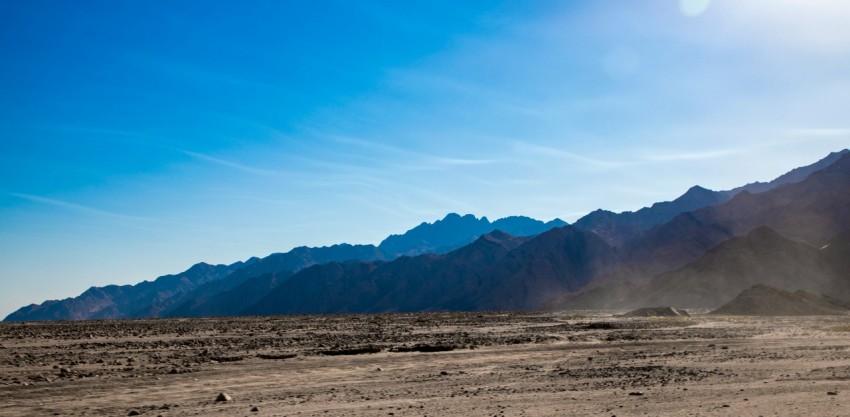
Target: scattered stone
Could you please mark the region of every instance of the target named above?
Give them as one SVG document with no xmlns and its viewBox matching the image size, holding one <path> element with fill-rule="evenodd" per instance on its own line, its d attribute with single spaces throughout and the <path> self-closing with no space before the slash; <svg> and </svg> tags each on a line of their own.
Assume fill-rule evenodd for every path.
<svg viewBox="0 0 850 417">
<path fill-rule="evenodd" d="M 827 395 L 833 395 L 831 396 L 838 395 L 838 392 L 836 391 L 829 391 L 828 390 Z"/>
<path fill-rule="evenodd" d="M 633 392 L 629 392 L 629 394 L 627 395 L 634 396 L 641 396 L 645 395 L 641 392 L 637 391 Z"/>
<path fill-rule="evenodd" d="M 448 375 L 448 372 L 444 371 L 442 371 L 441 370 L 440 375 L 444 375 L 442 376 Z"/>
<path fill-rule="evenodd" d="M 218 402 L 226 402 L 233 401 L 232 397 L 229 395 L 225 393 L 220 393 L 216 399 L 215 401 Z"/>
<path fill-rule="evenodd" d="M 142 414 L 139 411 L 135 410 L 131 410 L 128 414 L 128 416 L 138 416 Z"/>
<path fill-rule="evenodd" d="M 262 359 L 277 360 L 289 359 L 294 358 L 298 355 L 294 353 L 285 353 L 281 354 L 257 354 L 257 358 L 258 357 Z"/>
<path fill-rule="evenodd" d="M 258 407 L 257 406 L 253 406 L 255 407 L 252 407 L 250 411 L 253 412 L 258 412 L 260 411 Z"/>
</svg>

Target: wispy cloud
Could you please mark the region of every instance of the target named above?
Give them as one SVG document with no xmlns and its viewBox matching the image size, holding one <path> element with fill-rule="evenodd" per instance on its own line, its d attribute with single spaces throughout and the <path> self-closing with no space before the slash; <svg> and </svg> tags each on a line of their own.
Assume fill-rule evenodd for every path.
<svg viewBox="0 0 850 417">
<path fill-rule="evenodd" d="M 334 135 L 327 135 L 326 137 L 337 143 L 351 145 L 381 154 L 387 153 L 403 157 L 407 157 L 411 159 L 404 164 L 391 163 L 392 159 L 383 158 L 379 159 L 380 162 L 403 169 L 425 170 L 434 169 L 440 169 L 452 166 L 463 166 L 486 165 L 500 163 L 509 161 L 504 159 L 488 158 L 452 157 L 441 156 L 425 152 L 400 148 L 395 146 L 348 136 Z"/>
<path fill-rule="evenodd" d="M 681 161 L 704 160 L 721 158 L 745 152 L 739 149 L 726 149 L 724 150 L 700 151 L 692 151 L 670 152 L 666 151 L 646 152 L 642 157 L 643 160 L 653 162 L 666 162 Z"/>
<path fill-rule="evenodd" d="M 439 163 L 447 165 L 487 165 L 497 163 L 501 160 L 493 159 L 480 159 L 458 158 L 438 157 L 434 157 L 434 160 Z"/>
<path fill-rule="evenodd" d="M 799 129 L 793 129 L 789 132 L 793 135 L 798 136 L 818 136 L 823 137 L 846 136 L 850 136 L 850 128 L 803 128 Z"/>
<path fill-rule="evenodd" d="M 513 144 L 518 151 L 554 158 L 562 159 L 580 163 L 595 168 L 615 168 L 624 166 L 629 164 L 628 162 L 611 160 L 607 160 L 590 157 L 561 149 L 555 148 L 548 146 L 530 143 L 522 141 L 515 141 Z"/>
<path fill-rule="evenodd" d="M 147 218 L 116 213 L 84 205 L 27 193 L 5 192 L 5 194 L 24 200 L 68 210 L 104 219 L 117 221 L 121 222 L 125 226 L 148 231 L 159 232 L 164 232 L 161 230 L 148 227 L 139 223 L 149 223 L 154 220 Z"/>
<path fill-rule="evenodd" d="M 363 149 L 385 153 L 390 153 L 399 155 L 418 156 L 422 154 L 408 149 L 404 149 L 399 147 L 346 135 L 326 134 L 314 131 L 312 133 L 335 143 L 347 145 L 352 145 L 357 147 Z"/>
<path fill-rule="evenodd" d="M 256 175 L 267 176 L 276 176 L 282 173 L 278 171 L 254 167 L 230 161 L 202 153 L 185 150 L 180 150 L 180 152 L 197 159 L 244 172 Z"/>
<path fill-rule="evenodd" d="M 30 201 L 73 210 L 89 214 L 123 220 L 144 221 L 149 220 L 144 218 L 114 213 L 94 208 L 87 206 L 69 202 L 40 196 L 31 194 L 10 192 L 6 194 L 19 198 Z"/>
</svg>

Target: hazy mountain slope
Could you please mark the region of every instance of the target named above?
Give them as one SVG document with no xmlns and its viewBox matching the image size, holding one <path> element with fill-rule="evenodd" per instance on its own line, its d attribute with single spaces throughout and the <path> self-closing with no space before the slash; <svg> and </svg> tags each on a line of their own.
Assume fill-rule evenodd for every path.
<svg viewBox="0 0 850 417">
<path fill-rule="evenodd" d="M 614 246 L 619 246 L 632 239 L 644 231 L 672 220 L 677 215 L 688 212 L 726 202 L 742 191 L 757 193 L 767 191 L 786 184 L 801 182 L 813 173 L 828 167 L 850 152 L 846 149 L 839 152 L 834 152 L 813 164 L 807 166 L 796 168 L 768 183 L 758 182 L 749 184 L 726 191 L 714 191 L 698 186 L 694 186 L 681 196 L 671 202 L 660 202 L 633 212 L 615 213 L 601 209 L 590 213 L 576 221 L 574 225 L 581 229 L 591 231 L 601 236 L 610 244 Z"/>
<path fill-rule="evenodd" d="M 821 257 L 824 263 L 832 270 L 834 278 L 823 293 L 835 298 L 846 302 L 850 302 L 850 231 L 847 231 L 820 249 Z"/>
<path fill-rule="evenodd" d="M 806 243 L 786 239 L 768 227 L 762 226 L 754 229 L 748 235 L 731 239 L 716 246 L 701 257 L 677 270 L 660 274 L 652 279 L 641 283 L 627 282 L 609 282 L 585 289 L 578 293 L 562 295 L 548 302 L 546 308 L 553 309 L 634 308 L 644 306 L 667 305 L 685 308 L 715 308 L 729 301 L 742 291 L 754 285 L 761 284 L 789 291 L 801 290 L 816 294 L 827 294 L 837 300 L 850 301 L 850 234 L 845 234 L 821 248 Z"/>
<path fill-rule="evenodd" d="M 649 207 L 645 207 L 635 212 L 629 212 L 615 213 L 601 209 L 590 213 L 576 221 L 574 226 L 581 229 L 591 231 L 599 235 L 611 245 L 619 246 L 641 232 L 659 224 L 665 223 L 677 215 L 682 213 L 717 204 L 727 201 L 729 197 L 717 192 L 695 185 L 684 194 L 673 201 L 656 203 Z"/>
<path fill-rule="evenodd" d="M 300 272 L 271 292 L 258 303 L 244 312 L 248 314 L 340 313 L 349 312 L 414 311 L 442 309 L 471 309 L 469 294 L 478 287 L 479 273 L 525 240 L 497 231 L 481 237 L 471 244 L 447 254 L 429 254 L 412 257 L 401 257 L 391 262 L 360 267 L 333 264 L 316 266 Z"/>
<path fill-rule="evenodd" d="M 648 231 L 622 248 L 623 264 L 617 273 L 599 277 L 580 292 L 559 294 L 545 304 L 549 308 L 625 308 L 668 304 L 680 307 L 715 307 L 742 289 L 737 278 L 749 285 L 762 281 L 793 290 L 800 289 L 828 293 L 850 301 L 850 237 L 841 231 L 850 231 L 850 155 L 845 154 L 838 161 L 798 183 L 787 184 L 756 195 L 745 191 L 726 203 L 679 215 L 671 221 Z M 749 233 L 760 226 L 767 226 L 778 233 L 769 234 L 762 229 L 744 239 L 729 240 Z M 684 268 L 656 278 L 647 285 L 648 278 L 680 268 Z"/>
<path fill-rule="evenodd" d="M 313 248 L 305 247 L 298 247 L 286 253 L 275 253 L 256 261 L 221 280 L 210 282 L 195 289 L 184 301 L 165 313 L 164 317 L 195 317 L 211 315 L 216 316 L 231 315 L 249 306 L 262 296 L 259 292 L 271 290 L 271 283 L 278 284 L 296 272 L 314 265 L 332 262 L 342 262 L 354 260 L 369 261 L 383 260 L 385 256 L 378 248 L 372 245 L 357 245 L 342 244 L 326 247 Z M 251 281 L 251 279 L 268 275 L 268 281 Z M 244 298 L 236 297 L 240 293 Z M 257 288 L 250 287 L 257 284 Z M 224 303 L 219 306 L 217 302 Z"/>
<path fill-rule="evenodd" d="M 823 292 L 832 278 L 832 271 L 821 260 L 819 250 L 811 245 L 786 239 L 768 227 L 759 227 L 750 232 L 747 236 L 734 238 L 715 247 L 699 259 L 675 271 L 662 274 L 652 280 L 636 297 L 641 305 L 670 305 L 688 308 L 714 308 L 730 300 L 742 291 L 756 284 L 763 284 L 791 291 L 800 290 L 817 293 Z"/>
<path fill-rule="evenodd" d="M 241 284 L 229 289 L 217 292 L 212 295 L 188 301 L 179 308 L 168 313 L 168 317 L 201 317 L 232 316 L 237 315 L 246 308 L 254 304 L 276 287 L 291 277 L 294 273 L 287 271 L 280 271 L 247 278 Z"/>
<path fill-rule="evenodd" d="M 632 274 L 638 276 L 652 276 L 658 273 L 678 268 L 702 255 L 713 247 L 736 236 L 744 235 L 754 228 L 762 225 L 770 227 L 789 239 L 806 241 L 821 246 L 850 228 L 850 154 L 846 154 L 836 162 L 823 170 L 815 172 L 802 182 L 784 185 L 762 193 L 754 194 L 744 191 L 726 203 L 679 215 L 669 222 L 645 232 L 639 237 L 625 245 L 623 251 L 627 262 L 632 268 Z"/>
<path fill-rule="evenodd" d="M 242 266 L 241 261 L 231 265 L 212 265 L 200 263 L 179 274 L 162 276 L 151 282 L 147 281 L 134 285 L 93 287 L 77 297 L 61 300 L 47 301 L 39 305 L 34 304 L 22 308 L 6 317 L 6 321 L 54 320 L 73 320 L 142 317 L 154 317 L 200 285 L 220 279 Z"/>
<path fill-rule="evenodd" d="M 831 299 L 803 291 L 790 292 L 764 285 L 756 285 L 742 292 L 732 300 L 710 313 L 716 315 L 746 315 L 769 316 L 818 315 L 844 315 L 850 312 L 846 306 Z"/>
<path fill-rule="evenodd" d="M 373 283 L 364 278 L 376 268 L 374 263 L 353 261 L 345 263 L 332 262 L 306 268 L 273 289 L 252 306 L 243 311 L 242 314 L 257 315 L 312 313 L 350 313 L 374 298 L 377 291 Z"/>
<path fill-rule="evenodd" d="M 465 310 L 472 309 L 470 294 L 478 290 L 485 270 L 507 254 L 511 250 L 525 242 L 527 238 L 515 237 L 500 231 L 495 231 L 482 236 L 472 243 L 448 254 L 432 257 L 402 258 L 379 268 L 371 275 L 380 290 L 380 297 L 373 305 L 369 306 L 369 311 L 412 311 L 435 310 Z"/>
<path fill-rule="evenodd" d="M 766 191 L 782 185 L 800 182 L 804 180 L 813 173 L 821 170 L 831 165 L 842 157 L 850 152 L 847 148 L 840 151 L 831 153 L 825 157 L 811 165 L 796 168 L 767 183 L 761 182 L 756 182 L 725 191 L 720 192 L 729 195 L 729 198 L 742 191 L 748 191 L 752 193 L 757 193 Z"/>
<path fill-rule="evenodd" d="M 596 234 L 580 230 L 574 227 L 563 227 L 541 234 L 513 250 L 498 262 L 489 267 L 483 274 L 486 278 L 482 285 L 475 291 L 476 309 L 513 310 L 537 309 L 554 294 L 579 290 L 595 277 L 616 268 L 620 261 L 614 249 Z"/>
<path fill-rule="evenodd" d="M 391 262 L 358 268 L 329 265 L 317 266 L 300 272 L 271 292 L 254 306 L 245 310 L 245 314 L 281 314 L 452 310 L 535 309 L 555 291 L 568 291 L 580 288 L 595 275 L 616 265 L 617 257 L 613 249 L 595 234 L 570 227 L 549 230 L 529 240 L 515 237 L 499 231 L 484 235 L 471 244 L 447 254 L 403 257 Z"/>
</svg>

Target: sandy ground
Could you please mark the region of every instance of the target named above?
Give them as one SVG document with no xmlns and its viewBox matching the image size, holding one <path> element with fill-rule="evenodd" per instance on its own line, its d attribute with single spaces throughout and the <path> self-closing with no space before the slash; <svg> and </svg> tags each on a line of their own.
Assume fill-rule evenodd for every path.
<svg viewBox="0 0 850 417">
<path fill-rule="evenodd" d="M 0 324 L 0 416 L 99 415 L 356 416 L 572 416 L 850 416 L 850 317 L 734 318 L 698 316 L 686 319 L 618 318 L 603 314 L 533 313 L 441 314 L 71 322 L 57 323 Z M 232 397 L 232 401 L 215 401 L 222 391 Z"/>
</svg>

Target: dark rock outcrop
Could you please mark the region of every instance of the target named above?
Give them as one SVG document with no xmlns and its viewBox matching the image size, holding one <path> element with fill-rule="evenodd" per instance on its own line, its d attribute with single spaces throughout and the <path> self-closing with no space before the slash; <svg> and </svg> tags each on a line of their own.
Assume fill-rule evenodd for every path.
<svg viewBox="0 0 850 417">
<path fill-rule="evenodd" d="M 708 313 L 714 315 L 739 315 L 772 316 L 828 315 L 844 315 L 850 312 L 845 304 L 821 296 L 802 291 L 791 292 L 760 284 L 752 287 L 742 292 L 736 297 L 719 308 Z"/>
</svg>

